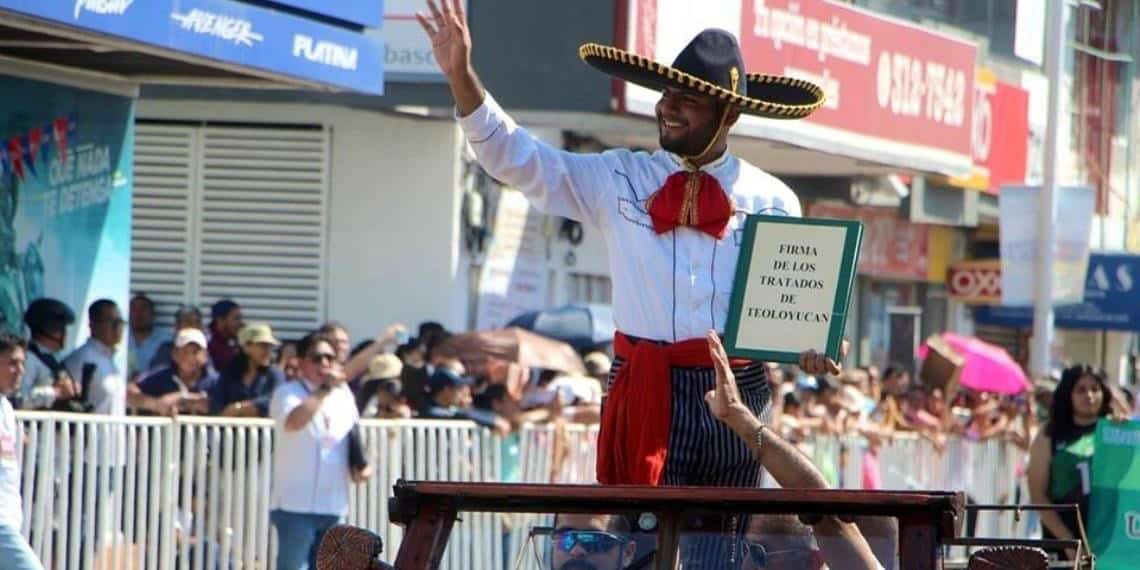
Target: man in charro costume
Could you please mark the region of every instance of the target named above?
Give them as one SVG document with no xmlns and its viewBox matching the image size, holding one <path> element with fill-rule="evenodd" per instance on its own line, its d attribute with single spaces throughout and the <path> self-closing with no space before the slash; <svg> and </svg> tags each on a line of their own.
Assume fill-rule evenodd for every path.
<svg viewBox="0 0 1140 570">
<path fill-rule="evenodd" d="M 603 236 L 608 249 L 613 285 L 616 354 L 602 420 L 597 469 L 598 480 L 605 484 L 751 486 L 759 484 L 759 468 L 746 447 L 708 412 L 704 395 L 715 387 L 715 373 L 704 333 L 724 330 L 746 214 L 802 215 L 798 198 L 784 183 L 726 151 L 728 131 L 743 113 L 772 118 L 804 118 L 824 103 L 822 89 L 800 79 L 745 72 L 737 40 L 727 32 L 710 28 L 697 34 L 670 67 L 613 47 L 585 43 L 578 53 L 587 64 L 624 80 L 663 91 L 656 112 L 661 150 L 651 153 L 617 149 L 598 154 L 575 154 L 546 145 L 518 126 L 483 88 L 470 62 L 471 40 L 460 1 L 427 0 L 431 13 L 419 16 L 456 101 L 458 119 L 481 165 L 493 176 L 522 191 L 538 210 L 591 225 Z M 767 409 L 772 396 L 763 363 L 734 360 L 734 372 L 745 402 L 759 415 Z M 800 364 L 806 374 L 839 373 L 838 364 L 811 350 L 801 355 Z"/>
<path fill-rule="evenodd" d="M 431 14 L 417 14 L 455 99 L 458 120 L 480 164 L 493 176 L 522 191 L 539 211 L 588 224 L 601 233 L 608 249 L 613 287 L 616 357 L 611 372 L 598 446 L 597 477 L 602 484 L 731 486 L 752 488 L 760 483 L 761 466 L 754 454 L 765 438 L 779 438 L 762 424 L 744 435 L 713 413 L 717 378 L 713 357 L 719 344 L 705 335 L 724 331 L 746 215 L 754 213 L 801 216 L 797 196 L 782 181 L 727 152 L 728 131 L 743 113 L 777 119 L 805 118 L 825 102 L 819 86 L 789 77 L 745 72 L 737 39 L 724 30 L 702 30 L 668 66 L 613 47 L 585 43 L 578 51 L 582 61 L 608 74 L 662 92 L 655 109 L 661 150 L 651 153 L 617 149 L 598 154 L 576 154 L 548 146 L 517 125 L 483 87 L 471 64 L 471 40 L 461 0 L 426 0 Z M 764 418 L 772 395 L 764 363 L 734 360 L 730 362 L 742 404 L 757 418 Z M 799 366 L 809 375 L 840 373 L 840 365 L 821 354 L 809 350 L 800 356 Z M 801 454 L 779 453 L 779 467 L 806 473 L 815 469 Z"/>
</svg>

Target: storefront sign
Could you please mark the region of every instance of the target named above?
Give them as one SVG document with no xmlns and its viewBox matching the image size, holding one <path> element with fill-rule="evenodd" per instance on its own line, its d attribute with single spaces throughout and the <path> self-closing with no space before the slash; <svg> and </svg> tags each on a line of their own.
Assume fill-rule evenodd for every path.
<svg viewBox="0 0 1140 570">
<path fill-rule="evenodd" d="M 1017 185 L 1026 183 L 1029 136 L 1028 116 L 1029 95 L 1026 90 L 997 80 L 992 71 L 980 68 L 976 73 L 971 143 L 974 166 L 969 176 L 951 178 L 950 183 L 955 186 L 996 193 L 1002 185 Z"/>
<path fill-rule="evenodd" d="M 381 41 L 352 30 L 285 12 L 230 0 L 76 0 L 72 2 L 32 0 L 0 0 L 0 10 L 9 10 L 87 31 L 103 34 L 313 82 L 374 94 L 383 93 L 383 50 Z M 291 0 L 297 4 L 341 5 L 341 2 L 318 3 L 313 0 Z"/>
<path fill-rule="evenodd" d="M 125 309 L 128 302 L 133 139 L 133 99 L 13 77 L 0 76 L 4 88 L 0 92 L 0 183 L 0 328 L 21 332 L 23 311 L 32 300 L 46 296 L 60 299 L 84 319 L 86 306 L 98 298 L 110 298 Z M 87 327 L 79 324 L 75 329 L 85 336 Z"/>
<path fill-rule="evenodd" d="M 949 298 L 953 300 L 966 303 L 989 304 L 996 304 L 1001 302 L 1001 265 L 999 259 L 965 261 L 953 264 L 949 269 L 947 277 L 947 289 Z"/>
<path fill-rule="evenodd" d="M 1087 274 L 1084 280 L 1084 302 L 1055 307 L 1055 325 L 1059 328 L 1140 331 L 1140 255 L 1094 252 L 1089 257 Z M 975 309 L 975 322 L 1020 328 L 1032 327 L 1032 307 L 982 306 Z"/>
<path fill-rule="evenodd" d="M 976 48 L 972 43 L 839 2 L 819 0 L 729 0 L 713 3 L 692 3 L 681 0 L 638 0 L 631 2 L 627 44 L 660 61 L 669 62 L 683 46 L 671 45 L 679 36 L 686 41 L 702 28 L 712 25 L 734 31 L 739 38 L 748 71 L 790 75 L 813 81 L 825 88 L 828 100 L 824 107 L 804 121 L 795 121 L 795 126 L 745 117 L 737 132 L 782 140 L 801 146 L 890 164 L 959 175 L 970 170 Z M 626 86 L 626 109 L 652 116 L 656 93 L 633 86 Z"/>
<path fill-rule="evenodd" d="M 822 201 L 811 204 L 808 209 L 808 217 L 859 220 L 864 223 L 864 232 L 858 267 L 858 273 L 883 278 L 926 281 L 927 277 L 928 237 L 928 226 L 913 223 L 899 217 L 893 209 L 883 208 L 857 207 L 838 202 Z"/>
<path fill-rule="evenodd" d="M 343 21 L 370 28 L 376 28 L 381 26 L 382 16 L 386 2 L 382 0 L 265 0 L 272 4 L 277 4 L 299 9 L 310 13 Z M 426 10 L 426 1 L 422 3 Z"/>
<path fill-rule="evenodd" d="M 445 80 L 435 60 L 430 40 L 415 19 L 415 12 L 425 10 L 425 0 L 388 0 L 385 4 L 384 23 L 381 29 L 368 30 L 365 35 L 382 40 L 384 45 L 385 75 L 389 80 L 405 82 L 441 82 Z M 470 2 L 466 2 L 469 12 Z"/>
<path fill-rule="evenodd" d="M 796 0 L 744 0 L 740 39 L 748 69 L 785 73 L 812 80 L 824 86 L 830 102 L 808 121 L 852 132 L 960 154 L 969 153 L 975 53 L 973 45 L 840 3 Z"/>
<path fill-rule="evenodd" d="M 1000 250 L 1002 269 L 1002 304 L 1009 306 L 1028 306 L 1034 303 L 1035 292 L 1037 243 L 1039 234 L 1037 221 L 1040 187 L 1009 186 L 1002 188 L 1000 196 Z M 1087 272 L 1094 199 L 1092 188 L 1080 186 L 1058 187 L 1058 221 L 1055 231 L 1053 300 L 1055 304 L 1081 303 L 1084 290 L 1081 279 Z"/>
</svg>

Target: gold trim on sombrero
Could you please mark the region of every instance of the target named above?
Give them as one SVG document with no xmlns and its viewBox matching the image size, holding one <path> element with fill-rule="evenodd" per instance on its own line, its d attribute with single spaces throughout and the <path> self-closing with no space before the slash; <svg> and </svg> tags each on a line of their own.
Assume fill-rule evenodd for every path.
<svg viewBox="0 0 1140 570">
<path fill-rule="evenodd" d="M 621 49 L 594 43 L 586 43 L 579 47 L 579 58 L 587 62 L 591 57 L 646 69 L 666 79 L 694 89 L 701 93 L 709 93 L 740 107 L 765 114 L 783 118 L 801 118 L 809 115 L 823 105 L 826 98 L 822 88 L 811 82 L 791 77 L 755 73 L 745 74 L 745 81 L 766 84 L 783 85 L 805 90 L 814 96 L 816 100 L 811 104 L 796 105 L 772 102 L 740 95 L 688 73 Z"/>
</svg>

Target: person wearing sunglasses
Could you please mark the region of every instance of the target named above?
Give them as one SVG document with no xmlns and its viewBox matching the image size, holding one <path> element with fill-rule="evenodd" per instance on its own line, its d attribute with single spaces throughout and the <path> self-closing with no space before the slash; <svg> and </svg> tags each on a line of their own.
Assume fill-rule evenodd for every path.
<svg viewBox="0 0 1140 570">
<path fill-rule="evenodd" d="M 120 310 L 116 303 L 108 299 L 99 299 L 88 307 L 88 322 L 90 335 L 86 342 L 64 360 L 64 365 L 71 377 L 80 383 L 80 393 L 90 405 L 92 413 L 116 416 L 125 416 L 127 411 L 127 371 L 121 368 L 117 362 L 117 354 L 124 339 L 125 323 Z"/>
<path fill-rule="evenodd" d="M 86 342 L 63 361 L 68 374 L 80 383 L 79 396 L 84 404 L 81 409 L 91 413 L 122 418 L 127 415 L 128 383 L 126 367 L 119 364 L 126 324 L 117 303 L 108 299 L 98 299 L 88 307 L 87 316 L 90 334 Z M 95 469 L 95 509 L 83 509 L 80 524 L 93 524 L 97 521 L 111 521 L 114 510 L 122 507 L 113 504 L 124 496 L 123 482 L 125 478 L 127 443 L 125 425 L 106 422 L 93 424 L 96 447 L 93 461 L 88 461 L 88 466 Z M 113 529 L 111 524 L 99 523 L 95 538 L 96 557 L 104 554 L 111 545 L 111 537 L 125 527 Z M 131 517 L 122 517 L 121 526 Z M 110 501 L 102 497 L 121 497 Z M 73 478 L 82 472 L 72 471 Z"/>
<path fill-rule="evenodd" d="M 555 517 L 554 529 L 551 535 L 551 570 L 621 570 L 628 567 L 633 562 L 637 547 L 636 542 L 631 539 L 629 522 L 624 516 L 604 514 L 560 514 Z"/>
<path fill-rule="evenodd" d="M 359 417 L 354 396 L 346 384 L 346 377 L 337 358 L 335 339 L 320 333 L 312 333 L 299 341 L 300 377 L 276 387 L 270 402 L 270 416 L 275 424 L 275 449 L 270 519 L 277 533 L 279 547 L 277 570 L 314 569 L 318 546 L 325 532 L 343 521 L 348 511 L 349 480 L 361 482 L 364 477 L 350 466 L 350 434 L 358 422 Z"/>
<path fill-rule="evenodd" d="M 750 519 L 748 531 L 741 541 L 742 562 L 740 570 L 818 570 L 824 567 L 824 559 L 812 534 L 812 530 L 798 521 L 794 515 L 753 515 Z"/>
</svg>

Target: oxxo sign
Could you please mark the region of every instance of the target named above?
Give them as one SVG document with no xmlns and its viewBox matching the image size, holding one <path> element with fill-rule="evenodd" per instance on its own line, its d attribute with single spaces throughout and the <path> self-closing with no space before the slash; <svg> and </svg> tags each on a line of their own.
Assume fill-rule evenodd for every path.
<svg viewBox="0 0 1140 570">
<path fill-rule="evenodd" d="M 1132 256 L 1122 255 L 1093 254 L 1090 259 L 1084 292 L 1085 300 L 1106 307 L 1125 307 L 1134 301 L 1133 295 L 1137 285 Z M 961 262 L 952 265 L 949 270 L 947 281 L 950 298 L 969 303 L 1001 303 L 1001 268 L 999 259 L 987 259 Z"/>
<path fill-rule="evenodd" d="M 961 262 L 950 266 L 947 282 L 949 298 L 966 303 L 996 303 L 1001 301 L 1001 270 L 1000 259 Z"/>
</svg>

